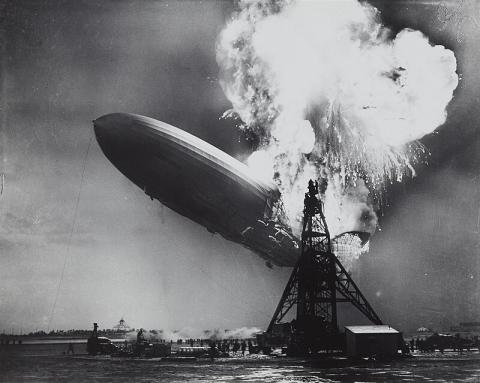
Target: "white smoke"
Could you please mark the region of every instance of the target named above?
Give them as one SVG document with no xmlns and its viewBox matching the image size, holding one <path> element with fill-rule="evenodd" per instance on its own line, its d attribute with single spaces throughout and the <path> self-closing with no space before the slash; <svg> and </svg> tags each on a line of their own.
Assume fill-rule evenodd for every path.
<svg viewBox="0 0 480 383">
<path fill-rule="evenodd" d="M 245 0 L 240 2 L 238 11 L 219 36 L 217 47 L 217 58 L 221 71 L 221 85 L 232 106 L 232 110 L 243 122 L 242 127 L 259 141 L 258 150 L 247 160 L 252 170 L 267 179 L 276 181 L 282 193 L 282 199 L 293 230 L 298 229 L 308 180 L 322 178 L 329 180 L 325 194 L 325 211 L 331 234 L 360 229 L 374 233 L 376 218 L 369 192 L 381 192 L 385 182 L 413 173 L 415 163 L 422 160 L 424 149 L 415 141 L 432 132 L 446 120 L 446 108 L 458 83 L 455 57 L 452 51 L 438 45 L 432 45 L 422 32 L 404 29 L 395 36 L 379 22 L 378 12 L 372 5 L 354 0 L 332 1 L 312 0 Z"/>
<path fill-rule="evenodd" d="M 260 329 L 255 327 L 242 327 L 237 329 L 229 330 L 214 330 L 210 335 L 209 339 L 213 340 L 236 339 L 249 339 L 254 338 L 258 334 L 264 331 Z"/>
<path fill-rule="evenodd" d="M 377 224 L 377 217 L 372 208 L 372 204 L 370 200 L 369 191 L 362 179 L 357 180 L 356 185 L 343 186 L 339 175 L 333 175 L 324 197 L 324 210 L 325 216 L 329 218 L 328 222 L 328 227 L 330 231 L 334 235 L 350 231 L 357 231 L 371 233 L 375 231 Z"/>
<path fill-rule="evenodd" d="M 222 330 L 218 329 L 210 330 L 201 330 L 188 327 L 179 330 L 143 330 L 142 335 L 143 339 L 150 342 L 155 342 L 164 341 L 168 342 L 172 341 L 175 342 L 180 339 L 184 340 L 191 339 L 213 340 L 234 339 L 247 339 L 254 338 L 256 334 L 261 333 L 262 330 L 256 327 L 243 327 L 230 330 L 228 329 Z M 131 331 L 126 334 L 127 341 L 136 343 L 138 331 Z"/>
</svg>

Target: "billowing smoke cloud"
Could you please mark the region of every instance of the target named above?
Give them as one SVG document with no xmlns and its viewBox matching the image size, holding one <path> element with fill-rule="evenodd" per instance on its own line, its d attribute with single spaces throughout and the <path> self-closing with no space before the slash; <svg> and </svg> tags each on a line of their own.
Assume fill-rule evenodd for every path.
<svg viewBox="0 0 480 383">
<path fill-rule="evenodd" d="M 452 51 L 438 45 L 432 45 L 421 32 L 405 28 L 394 36 L 389 29 L 380 24 L 378 12 L 372 5 L 354 0 L 334 1 L 244 0 L 239 3 L 239 9 L 218 38 L 217 60 L 221 69 L 221 85 L 233 108 L 229 113 L 241 119 L 241 126 L 254 140 L 256 150 L 247 161 L 253 170 L 268 179 L 274 179 L 280 188 L 287 216 L 293 229 L 297 229 L 303 206 L 303 196 L 308 180 L 322 178 L 328 182 L 324 197 L 326 216 L 332 235 L 351 230 L 375 231 L 377 222 L 372 197 L 380 194 L 386 181 L 399 180 L 406 174 L 414 174 L 414 165 L 425 158 L 425 150 L 416 140 L 433 131 L 446 120 L 446 108 L 458 83 L 455 57 Z"/>
<path fill-rule="evenodd" d="M 368 189 L 362 179 L 357 180 L 356 184 L 346 188 L 341 184 L 339 175 L 333 175 L 324 196 L 325 206 L 325 215 L 330 218 L 328 222 L 329 229 L 332 233 L 337 234 L 349 231 L 357 231 L 373 233 L 377 225 L 377 217 L 375 213 L 372 209 L 372 204 Z"/>
<path fill-rule="evenodd" d="M 156 330 L 144 331 L 142 335 L 144 339 L 151 342 L 155 342 L 163 340 L 166 341 L 176 341 L 179 339 L 201 339 L 205 340 L 208 339 L 212 340 L 235 339 L 245 339 L 254 338 L 256 334 L 260 333 L 264 330 L 254 327 L 240 327 L 242 328 L 219 330 L 220 329 L 210 330 L 201 330 L 190 328 L 185 328 L 181 330 L 174 331 L 164 330 Z M 135 342 L 137 339 L 137 331 L 127 332 L 126 337 L 129 342 Z"/>
</svg>

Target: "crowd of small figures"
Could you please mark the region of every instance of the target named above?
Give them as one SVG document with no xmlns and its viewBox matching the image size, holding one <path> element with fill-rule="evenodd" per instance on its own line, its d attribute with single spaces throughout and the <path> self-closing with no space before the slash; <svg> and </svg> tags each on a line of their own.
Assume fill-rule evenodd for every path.
<svg viewBox="0 0 480 383">
<path fill-rule="evenodd" d="M 108 338 L 100 337 L 92 337 L 88 339 L 87 350 L 91 355 L 104 354 L 108 354 L 113 356 L 156 357 L 209 358 L 240 356 L 248 354 L 255 354 L 259 353 L 260 349 L 253 339 L 235 339 L 221 340 L 189 339 L 186 340 L 180 339 L 175 342 L 162 340 L 151 342 L 140 338 L 135 342 L 129 342 L 125 340 L 123 343 L 114 344 Z"/>
<path fill-rule="evenodd" d="M 428 337 L 424 338 L 419 337 L 410 339 L 410 341 L 406 343 L 406 348 L 407 346 L 412 353 L 416 350 L 422 353 L 433 352 L 438 351 L 443 353 L 445 350 L 460 351 L 480 350 L 480 341 L 478 336 L 466 337 L 461 337 L 459 333 L 455 335 L 434 333 L 434 334 Z"/>
</svg>

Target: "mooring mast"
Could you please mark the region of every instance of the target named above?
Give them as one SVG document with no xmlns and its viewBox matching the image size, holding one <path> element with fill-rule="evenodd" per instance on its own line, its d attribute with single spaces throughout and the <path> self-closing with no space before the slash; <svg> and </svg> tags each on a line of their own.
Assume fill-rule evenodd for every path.
<svg viewBox="0 0 480 383">
<path fill-rule="evenodd" d="M 290 277 L 281 299 L 268 328 L 267 333 L 271 334 L 276 324 L 280 324 L 282 320 L 292 307 L 296 305 L 296 317 L 291 323 L 289 344 L 290 348 L 290 353 L 303 355 L 316 352 L 320 350 L 331 350 L 340 348 L 339 333 L 337 318 L 337 302 L 349 302 L 359 309 L 367 318 L 375 324 L 382 324 L 380 319 L 337 258 L 331 250 L 331 241 L 321 201 L 318 197 L 319 193 L 318 183 L 310 180 L 308 186 L 308 191 L 305 195 L 303 225 L 301 241 L 301 255 Z"/>
</svg>

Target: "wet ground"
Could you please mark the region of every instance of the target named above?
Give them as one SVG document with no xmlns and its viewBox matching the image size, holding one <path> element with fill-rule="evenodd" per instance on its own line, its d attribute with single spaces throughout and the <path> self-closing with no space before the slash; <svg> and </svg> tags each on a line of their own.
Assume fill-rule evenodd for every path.
<svg viewBox="0 0 480 383">
<path fill-rule="evenodd" d="M 179 363 L 163 362 L 157 359 L 125 359 L 105 357 L 91 357 L 84 355 L 67 356 L 62 354 L 66 345 L 18 345 L 15 349 L 10 345 L 8 350 L 3 349 L 0 353 L 0 382 L 276 382 L 436 382 L 480 382 L 480 352 L 433 354 L 420 354 L 409 359 L 385 364 L 375 362 L 339 367 L 312 366 L 307 361 L 296 359 L 265 357 L 243 357 L 200 362 Z"/>
</svg>

